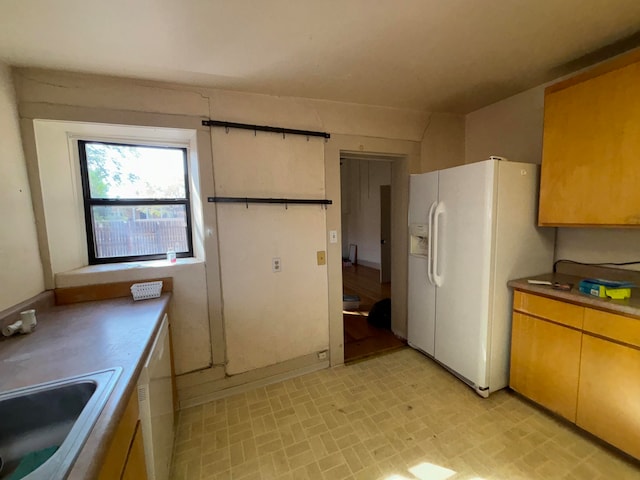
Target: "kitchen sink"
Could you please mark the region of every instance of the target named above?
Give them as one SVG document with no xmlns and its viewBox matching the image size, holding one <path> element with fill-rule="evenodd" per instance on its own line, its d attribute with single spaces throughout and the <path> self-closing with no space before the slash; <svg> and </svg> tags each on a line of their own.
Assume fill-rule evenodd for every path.
<svg viewBox="0 0 640 480">
<path fill-rule="evenodd" d="M 29 470 L 40 464 L 33 472 L 21 478 L 33 480 L 38 479 L 65 479 L 109 397 L 122 369 L 114 368 L 84 375 L 36 385 L 0 393 L 0 479 L 12 478 L 12 474 Z"/>
</svg>

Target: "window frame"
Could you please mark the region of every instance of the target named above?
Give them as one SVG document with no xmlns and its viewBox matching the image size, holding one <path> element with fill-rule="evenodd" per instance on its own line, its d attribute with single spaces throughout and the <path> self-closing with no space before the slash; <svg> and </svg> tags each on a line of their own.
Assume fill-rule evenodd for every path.
<svg viewBox="0 0 640 480">
<path fill-rule="evenodd" d="M 92 213 L 92 206 L 142 206 L 165 205 L 185 205 L 186 229 L 188 252 L 176 252 L 176 258 L 189 258 L 194 256 L 193 247 L 193 235 L 191 209 L 191 199 L 189 185 L 188 156 L 188 147 L 184 146 L 154 144 L 142 142 L 136 142 L 126 143 L 114 141 L 77 139 L 77 149 L 79 157 L 87 248 L 89 265 L 94 265 L 125 262 L 157 260 L 166 259 L 166 252 L 156 254 L 123 256 L 101 258 L 96 256 L 97 248 L 95 241 Z M 97 199 L 91 197 L 86 151 L 86 144 L 97 144 L 117 146 L 181 150 L 183 154 L 185 197 L 173 199 L 141 198 Z"/>
</svg>

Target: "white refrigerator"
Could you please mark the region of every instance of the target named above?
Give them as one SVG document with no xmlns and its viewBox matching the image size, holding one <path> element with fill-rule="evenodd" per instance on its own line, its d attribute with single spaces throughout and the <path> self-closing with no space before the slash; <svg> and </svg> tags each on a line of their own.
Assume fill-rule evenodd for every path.
<svg viewBox="0 0 640 480">
<path fill-rule="evenodd" d="M 548 272 L 552 269 L 555 228 L 536 228 L 539 172 L 537 165 L 499 160 L 489 160 L 410 177 L 408 299 L 408 344 L 430 356 L 472 387 L 483 397 L 508 385 L 512 296 L 506 284 L 508 280 Z"/>
</svg>

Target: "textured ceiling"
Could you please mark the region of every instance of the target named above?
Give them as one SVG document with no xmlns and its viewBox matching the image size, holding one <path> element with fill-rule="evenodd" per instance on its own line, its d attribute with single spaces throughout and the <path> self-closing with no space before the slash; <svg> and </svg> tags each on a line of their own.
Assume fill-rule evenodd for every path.
<svg viewBox="0 0 640 480">
<path fill-rule="evenodd" d="M 225 0 L 0 0 L 0 59 L 10 64 L 178 82 L 227 89 L 427 110 L 465 113 L 636 45 L 640 23 L 640 0 Z"/>
</svg>

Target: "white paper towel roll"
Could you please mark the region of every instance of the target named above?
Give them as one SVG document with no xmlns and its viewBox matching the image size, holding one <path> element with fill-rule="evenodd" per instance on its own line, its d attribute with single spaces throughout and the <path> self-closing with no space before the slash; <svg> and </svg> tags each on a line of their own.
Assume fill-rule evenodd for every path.
<svg viewBox="0 0 640 480">
<path fill-rule="evenodd" d="M 20 313 L 21 317 L 22 325 L 21 329 L 22 333 L 29 333 L 35 329 L 37 322 L 35 313 L 36 313 L 35 309 L 31 309 L 29 310 L 23 311 Z"/>
<path fill-rule="evenodd" d="M 21 330 L 22 325 L 22 321 L 18 320 L 12 324 L 6 326 L 2 328 L 2 333 L 4 336 L 8 337 Z"/>
</svg>

